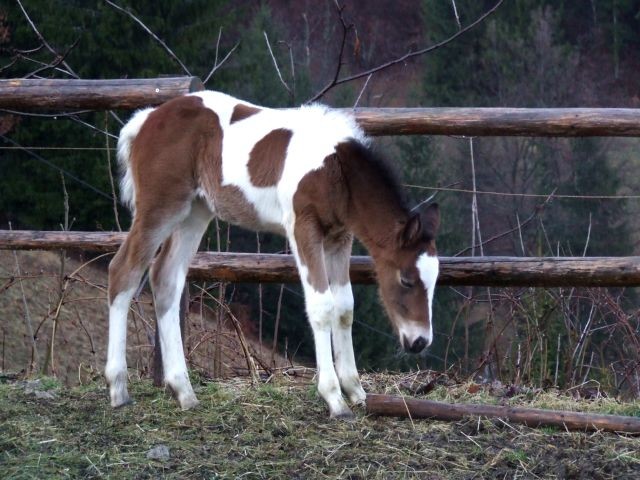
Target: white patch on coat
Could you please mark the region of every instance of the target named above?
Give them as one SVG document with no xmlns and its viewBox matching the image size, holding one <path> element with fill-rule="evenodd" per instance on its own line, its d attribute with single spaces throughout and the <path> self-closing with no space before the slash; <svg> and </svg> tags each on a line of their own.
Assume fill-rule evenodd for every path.
<svg viewBox="0 0 640 480">
<path fill-rule="evenodd" d="M 137 111 L 121 130 L 118 141 L 117 150 L 117 155 L 118 161 L 122 175 L 120 183 L 120 199 L 123 204 L 129 207 L 132 212 L 134 212 L 135 202 L 135 187 L 130 168 L 131 145 L 133 141 L 138 134 L 142 126 L 154 108 L 148 108 Z"/>
<path fill-rule="evenodd" d="M 354 139 L 366 145 L 368 140 L 352 116 L 321 105 L 304 106 L 296 109 L 285 109 L 277 110 L 254 105 L 218 92 L 199 92 L 192 95 L 201 97 L 205 106 L 213 111 L 218 115 L 223 133 L 222 158 L 222 184 L 239 188 L 256 211 L 263 225 L 281 225 L 288 231 L 287 219 L 292 218 L 293 198 L 300 181 L 306 174 L 323 166 L 324 159 L 335 152 L 335 148 L 339 143 Z M 256 187 L 251 183 L 248 165 L 251 151 L 257 142 L 276 129 L 290 130 L 293 134 L 290 140 L 281 177 L 277 185 L 266 187 Z M 243 120 L 229 124 L 234 108 L 240 104 L 261 110 Z"/>
</svg>

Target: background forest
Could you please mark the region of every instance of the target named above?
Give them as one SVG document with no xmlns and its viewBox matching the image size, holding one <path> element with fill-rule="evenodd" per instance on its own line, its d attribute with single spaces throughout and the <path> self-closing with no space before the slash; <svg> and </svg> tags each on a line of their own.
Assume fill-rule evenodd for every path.
<svg viewBox="0 0 640 480">
<path fill-rule="evenodd" d="M 223 91 L 258 104 L 279 107 L 299 105 L 313 97 L 336 75 L 344 26 L 333 1 L 119 0 L 116 4 L 128 10 L 171 49 L 182 65 L 133 18 L 106 0 L 24 0 L 0 5 L 0 71 L 3 78 L 134 78 L 192 74 L 204 79 L 207 88 Z M 414 136 L 377 138 L 376 144 L 400 170 L 414 203 L 434 194 L 442 209 L 443 224 L 438 246 L 441 255 L 582 256 L 637 255 L 640 225 L 636 219 L 640 204 L 638 139 L 468 138 Z M 338 107 L 473 106 L 480 107 L 640 107 L 640 0 L 513 0 L 504 2 L 492 16 L 441 49 L 329 90 L 319 101 Z M 474 373 L 490 380 L 526 381 L 541 385 L 576 385 L 591 381 L 617 391 L 639 394 L 640 341 L 637 292 L 631 289 L 534 289 L 440 288 L 435 297 L 435 345 L 421 358 L 400 356 L 373 287 L 356 287 L 355 348 L 360 369 L 429 368 Z M 27 115 L 0 110 L 0 228 L 51 230 L 126 230 L 131 218 L 122 206 L 114 213 L 111 178 L 117 175 L 112 151 L 119 128 L 130 112 L 87 112 L 70 115 Z M 447 38 L 494 6 L 494 0 L 342 0 L 342 18 L 348 26 L 341 74 L 358 73 Z M 197 287 L 223 297 L 225 304 L 241 306 L 254 335 L 270 344 L 276 332 L 280 351 L 295 361 L 309 361 L 313 348 L 300 290 L 297 286 L 213 285 Z M 203 246 L 215 250 L 281 252 L 287 248 L 282 238 L 213 224 Z M 24 11 L 59 57 L 41 45 Z M 3 326 L 13 321 L 0 311 Z"/>
</svg>

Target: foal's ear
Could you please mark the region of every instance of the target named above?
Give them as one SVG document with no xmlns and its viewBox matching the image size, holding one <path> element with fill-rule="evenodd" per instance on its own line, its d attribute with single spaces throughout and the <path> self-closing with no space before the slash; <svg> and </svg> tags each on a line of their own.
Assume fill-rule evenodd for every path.
<svg viewBox="0 0 640 480">
<path fill-rule="evenodd" d="M 425 237 L 430 240 L 435 239 L 439 229 L 440 223 L 440 215 L 439 206 L 437 203 L 433 203 L 420 210 L 422 211 L 420 212 L 422 227 L 422 232 Z"/>
<path fill-rule="evenodd" d="M 422 223 L 421 216 L 420 212 L 415 212 L 409 219 L 404 226 L 401 232 L 399 240 L 401 245 L 405 247 L 412 245 L 420 238 L 422 230 Z"/>
<path fill-rule="evenodd" d="M 401 233 L 400 240 L 402 246 L 408 247 L 421 240 L 431 240 L 435 239 L 440 223 L 440 218 L 439 207 L 437 203 L 418 207 L 416 212 L 411 216 L 404 226 Z"/>
</svg>

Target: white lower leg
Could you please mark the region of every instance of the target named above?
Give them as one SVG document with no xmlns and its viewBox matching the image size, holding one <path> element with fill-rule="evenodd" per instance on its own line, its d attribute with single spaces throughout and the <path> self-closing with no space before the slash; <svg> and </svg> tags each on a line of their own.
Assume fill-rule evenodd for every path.
<svg viewBox="0 0 640 480">
<path fill-rule="evenodd" d="M 171 294 L 171 303 L 158 318 L 158 326 L 163 365 L 165 383 L 171 388 L 183 410 L 189 409 L 196 406 L 198 402 L 189 380 L 180 329 L 179 318 L 180 299 L 184 283 L 184 274 L 182 280 L 177 282 L 175 289 Z"/>
<path fill-rule="evenodd" d="M 352 339 L 353 307 L 353 296 L 350 284 L 338 286 L 332 286 L 332 291 L 335 299 L 337 312 L 336 321 L 332 328 L 332 333 L 336 372 L 342 389 L 349 400 L 353 404 L 359 404 L 364 403 L 366 396 L 361 384 L 356 365 Z"/>
<path fill-rule="evenodd" d="M 333 363 L 331 343 L 331 329 L 332 317 L 335 313 L 332 294 L 328 290 L 323 293 L 313 292 L 307 292 L 306 297 L 309 319 L 313 330 L 318 374 L 318 390 L 320 394 L 328 404 L 331 417 L 351 417 L 352 414 L 342 396 L 340 385 Z"/>
<path fill-rule="evenodd" d="M 127 318 L 129 306 L 135 289 L 130 290 L 119 293 L 109 307 L 109 336 L 108 343 L 107 362 L 105 368 L 105 376 L 109 386 L 111 403 L 112 407 L 118 407 L 126 404 L 130 402 L 127 387 L 126 336 L 127 336 Z"/>
<path fill-rule="evenodd" d="M 316 332 L 314 329 L 314 335 L 316 350 L 316 354 L 318 382 L 318 390 L 320 394 L 327 403 L 329 407 L 331 417 L 349 417 L 353 415 L 342 396 L 340 385 L 332 360 L 331 349 L 331 335 L 330 330 L 320 331 Z"/>
<path fill-rule="evenodd" d="M 353 317 L 353 312 L 349 312 L 341 315 L 340 325 L 333 329 L 333 341 L 335 352 L 335 360 L 336 372 L 340 382 L 342 389 L 349 400 L 353 404 L 361 404 L 365 402 L 366 394 L 362 387 L 356 365 L 352 341 L 352 331 L 350 322 Z M 348 326 L 344 325 L 348 323 Z"/>
</svg>

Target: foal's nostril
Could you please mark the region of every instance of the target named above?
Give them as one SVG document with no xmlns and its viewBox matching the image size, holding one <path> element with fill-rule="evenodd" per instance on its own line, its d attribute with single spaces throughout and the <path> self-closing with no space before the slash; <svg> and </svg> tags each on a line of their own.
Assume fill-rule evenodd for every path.
<svg viewBox="0 0 640 480">
<path fill-rule="evenodd" d="M 427 341 L 424 337 L 420 336 L 413 343 L 409 348 L 406 348 L 406 344 L 405 342 L 405 347 L 409 352 L 414 353 L 416 354 L 421 352 L 427 345 Z"/>
</svg>

